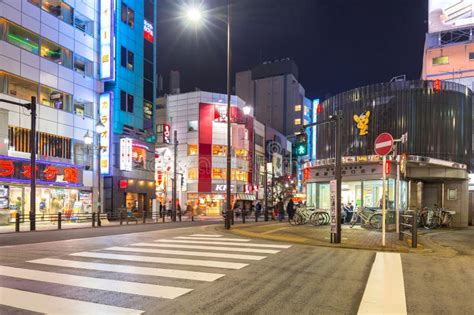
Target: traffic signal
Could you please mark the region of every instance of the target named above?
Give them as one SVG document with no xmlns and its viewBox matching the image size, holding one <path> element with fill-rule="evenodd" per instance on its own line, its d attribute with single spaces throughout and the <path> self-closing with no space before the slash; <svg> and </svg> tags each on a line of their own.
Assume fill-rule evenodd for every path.
<svg viewBox="0 0 474 315">
<path fill-rule="evenodd" d="M 293 145 L 293 154 L 298 157 L 302 156 L 306 156 L 308 153 L 308 146 L 307 135 L 304 131 L 296 136 L 296 140 L 294 144 Z"/>
</svg>

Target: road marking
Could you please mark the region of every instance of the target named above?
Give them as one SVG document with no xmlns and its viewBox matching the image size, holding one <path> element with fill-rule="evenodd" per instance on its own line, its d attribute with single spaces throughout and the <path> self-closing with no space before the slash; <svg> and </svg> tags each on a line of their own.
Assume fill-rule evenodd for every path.
<svg viewBox="0 0 474 315">
<path fill-rule="evenodd" d="M 174 239 L 178 239 L 195 240 L 217 240 L 214 238 L 200 237 L 186 236 L 182 236 L 180 237 L 174 237 Z M 237 242 L 247 242 L 251 241 L 250 239 L 246 239 L 230 238 L 221 238 L 217 239 L 220 241 Z"/>
<path fill-rule="evenodd" d="M 140 275 L 155 276 L 199 281 L 212 282 L 226 275 L 222 274 L 190 271 L 170 269 L 139 267 L 129 265 L 109 264 L 78 261 L 48 258 L 38 259 L 29 261 L 27 262 L 47 265 L 90 270 L 97 270 L 111 272 L 124 273 Z"/>
<path fill-rule="evenodd" d="M 0 287 L 0 305 L 4 305 L 20 309 L 47 314 L 126 314 L 130 315 L 141 314 L 145 311 L 137 310 L 113 306 L 81 301 L 57 297 L 8 288 Z"/>
<path fill-rule="evenodd" d="M 169 299 L 173 299 L 192 291 L 192 289 L 183 288 L 139 283 L 124 281 L 103 279 L 90 277 L 78 276 L 67 274 L 41 271 L 10 267 L 4 266 L 0 266 L 0 275 L 30 280 L 40 281 L 64 285 L 80 287 L 131 294 L 154 297 Z"/>
<path fill-rule="evenodd" d="M 248 247 L 269 248 L 277 248 L 286 249 L 291 247 L 291 245 L 279 245 L 261 244 L 245 243 L 239 244 L 226 242 L 212 241 L 202 241 L 180 240 L 168 240 L 164 239 L 162 240 L 157 240 L 154 242 L 165 243 L 174 243 L 195 244 L 217 245 L 237 246 Z"/>
<path fill-rule="evenodd" d="M 399 253 L 381 253 L 377 252 L 375 258 L 359 309 L 358 314 L 407 314 L 406 302 L 402 266 L 401 257 Z"/>
<path fill-rule="evenodd" d="M 222 235 L 210 234 L 193 234 L 190 236 L 199 237 L 209 237 L 218 238 L 222 237 Z"/>
<path fill-rule="evenodd" d="M 106 259 L 119 260 L 140 262 L 161 263 L 166 263 L 178 265 L 184 265 L 197 266 L 237 270 L 242 268 L 248 266 L 248 264 L 240 263 L 236 263 L 220 261 L 197 260 L 189 259 L 168 258 L 160 257 L 156 257 L 137 255 L 125 255 L 104 253 L 90 252 L 81 252 L 79 253 L 70 254 L 70 255 L 80 257 L 99 258 Z"/>
<path fill-rule="evenodd" d="M 265 256 L 247 255 L 239 254 L 217 253 L 210 252 L 188 251 L 175 250 L 155 249 L 144 248 L 132 247 L 112 247 L 108 248 L 103 249 L 105 250 L 121 251 L 132 252 L 151 253 L 162 254 L 178 255 L 187 256 L 197 256 L 204 257 L 223 258 L 236 259 L 249 260 L 261 260 L 267 257 Z"/>
<path fill-rule="evenodd" d="M 245 252 L 258 253 L 275 254 L 281 251 L 277 250 L 263 249 L 241 248 L 226 247 L 218 246 L 206 246 L 192 245 L 170 244 L 166 244 L 144 243 L 137 243 L 130 245 L 133 246 L 157 247 L 172 248 L 193 249 L 197 249 L 217 251 L 222 251 Z"/>
</svg>

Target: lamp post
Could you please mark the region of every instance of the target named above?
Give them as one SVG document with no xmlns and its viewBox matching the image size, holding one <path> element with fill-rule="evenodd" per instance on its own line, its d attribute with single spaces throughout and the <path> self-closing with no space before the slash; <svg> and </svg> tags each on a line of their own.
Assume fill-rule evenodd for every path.
<svg viewBox="0 0 474 315">
<path fill-rule="evenodd" d="M 226 166 L 226 208 L 227 210 L 225 218 L 225 228 L 230 230 L 231 208 L 231 56 L 231 0 L 228 0 L 227 9 L 227 22 L 226 20 L 227 28 L 227 143 Z M 185 13 L 186 19 L 191 23 L 196 25 L 202 22 L 204 15 L 202 10 L 198 7 L 188 7 Z"/>
<path fill-rule="evenodd" d="M 100 158 L 101 148 L 100 143 L 101 137 L 105 130 L 105 126 L 100 120 L 96 125 L 95 129 L 97 136 L 97 145 L 93 147 L 93 136 L 90 135 L 88 130 L 84 136 L 84 143 L 88 146 L 92 145 L 92 149 L 97 151 L 97 180 L 98 184 L 97 195 L 97 204 L 98 226 L 102 225 L 101 224 L 100 216 L 101 210 L 101 179 L 100 162 Z"/>
</svg>

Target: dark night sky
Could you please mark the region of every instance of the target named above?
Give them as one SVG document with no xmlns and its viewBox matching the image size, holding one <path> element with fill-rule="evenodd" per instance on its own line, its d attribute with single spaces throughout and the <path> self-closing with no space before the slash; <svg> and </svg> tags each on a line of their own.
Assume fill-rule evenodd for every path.
<svg viewBox="0 0 474 315">
<path fill-rule="evenodd" d="M 304 87 L 308 98 L 322 97 L 372 83 L 389 81 L 393 76 L 404 74 L 410 79 L 420 78 L 425 33 L 427 29 L 427 0 L 234 0 L 233 19 L 233 73 L 248 69 L 264 61 L 290 57 L 299 65 L 299 81 Z M 226 26 L 218 17 L 225 17 L 227 0 L 202 0 L 206 9 L 212 10 L 207 19 L 207 27 L 198 29 L 185 28 L 183 20 L 179 18 L 180 3 L 192 1 L 174 0 L 158 0 L 158 73 L 167 78 L 170 70 L 179 70 L 181 74 L 181 90 L 186 92 L 198 87 L 203 90 L 226 93 Z"/>
</svg>

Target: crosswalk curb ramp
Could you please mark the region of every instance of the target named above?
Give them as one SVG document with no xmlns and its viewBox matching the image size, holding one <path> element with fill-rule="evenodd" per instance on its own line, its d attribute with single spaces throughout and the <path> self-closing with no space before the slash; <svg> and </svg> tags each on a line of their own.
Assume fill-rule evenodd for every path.
<svg viewBox="0 0 474 315">
<path fill-rule="evenodd" d="M 236 238 L 229 238 L 216 234 L 192 234 L 177 237 L 137 243 L 126 246 L 113 246 L 91 251 L 82 251 L 59 257 L 48 257 L 26 261 L 27 267 L 20 268 L 9 266 L 0 266 L 0 276 L 39 282 L 42 288 L 48 288 L 55 285 L 67 286 L 68 298 L 42 292 L 32 292 L 36 289 L 23 290 L 0 285 L 0 305 L 30 311 L 52 314 L 142 314 L 145 310 L 136 309 L 138 305 L 129 305 L 122 307 L 107 304 L 107 299 L 100 303 L 91 302 L 78 293 L 74 296 L 75 289 L 85 288 L 92 292 L 96 290 L 109 293 L 128 294 L 153 299 L 164 299 L 173 300 L 193 291 L 199 283 L 212 282 L 223 278 L 229 273 L 249 266 L 252 262 L 265 259 L 291 247 L 291 245 L 254 243 L 252 239 Z M 126 280 L 119 280 L 112 275 L 127 275 Z M 58 272 L 44 271 L 45 267 L 55 267 Z M 143 276 L 147 276 L 147 283 L 142 283 Z M 189 267 L 200 269 L 198 271 L 189 271 Z M 170 284 L 177 280 L 176 286 Z M 134 277 L 138 279 L 131 281 Z"/>
</svg>

